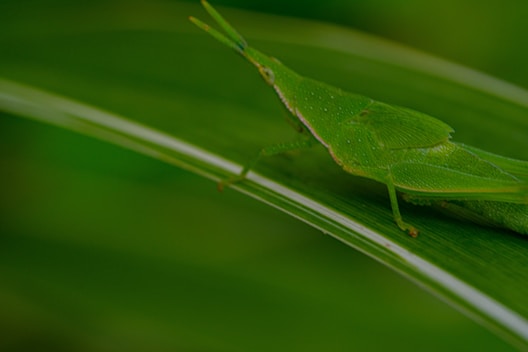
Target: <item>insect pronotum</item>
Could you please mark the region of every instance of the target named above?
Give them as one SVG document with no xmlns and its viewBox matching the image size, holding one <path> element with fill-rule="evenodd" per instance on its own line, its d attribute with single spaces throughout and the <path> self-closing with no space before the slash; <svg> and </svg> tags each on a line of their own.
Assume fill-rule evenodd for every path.
<svg viewBox="0 0 528 352">
<path fill-rule="evenodd" d="M 451 141 L 451 135 L 454 131 L 449 125 L 428 115 L 406 108 L 387 104 L 359 95 L 350 93 L 324 83 L 299 75 L 273 57 L 268 56 L 249 46 L 243 37 L 206 1 L 202 0 L 204 8 L 224 31 L 226 36 L 192 16 L 191 21 L 223 44 L 233 49 L 255 66 L 263 78 L 275 91 L 289 112 L 289 120 L 300 133 L 301 138 L 297 141 L 263 148 L 256 159 L 246 165 L 238 176 L 220 182 L 220 188 L 243 179 L 261 156 L 269 156 L 300 148 L 307 148 L 319 143 L 325 147 L 337 164 L 350 174 L 373 179 L 386 185 L 395 222 L 403 230 L 415 237 L 419 233 L 415 227 L 403 221 L 398 204 L 397 191 L 408 202 L 423 205 L 439 205 L 464 217 L 477 222 L 510 229 L 528 236 L 528 162 L 507 158 Z"/>
</svg>

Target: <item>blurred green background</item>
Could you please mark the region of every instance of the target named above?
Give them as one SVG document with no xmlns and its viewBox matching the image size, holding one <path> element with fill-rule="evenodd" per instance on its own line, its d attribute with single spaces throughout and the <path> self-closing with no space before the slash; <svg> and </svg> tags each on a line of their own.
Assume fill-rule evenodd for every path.
<svg viewBox="0 0 528 352">
<path fill-rule="evenodd" d="M 213 182 L 137 154 L 70 132 L 4 114 L 0 116 L 0 154 L 2 190 L 0 209 L 0 351 L 52 350 L 57 351 L 104 351 L 108 350 L 157 351 L 382 350 L 462 350 L 503 351 L 510 347 L 483 328 L 381 265 L 294 219 L 233 191 L 217 193 Z M 218 1 L 212 4 L 336 23 L 385 37 L 477 69 L 528 88 L 528 52 L 526 45 L 528 2 L 521 1 L 470 0 L 434 2 L 412 0 L 338 1 Z M 80 92 L 97 102 L 123 99 L 119 92 L 96 85 L 75 86 L 75 75 L 61 76 L 45 70 L 63 64 L 45 60 L 55 48 L 53 42 L 35 35 L 44 24 L 43 32 L 64 31 L 53 19 L 59 15 L 68 20 L 101 21 L 112 23 L 112 16 L 135 19 L 143 13 L 130 13 L 142 2 L 110 1 L 111 14 L 94 11 L 104 2 L 26 1 L 1 1 L 0 8 L 0 76 L 51 88 L 67 86 L 61 77 L 70 77 L 69 87 L 60 93 L 75 96 Z M 104 40 L 105 33 L 94 35 L 79 33 L 67 38 L 78 51 L 71 53 L 73 59 L 92 64 L 73 71 L 89 77 L 91 69 L 108 76 L 109 88 L 117 77 L 125 82 L 130 78 L 108 71 L 99 54 L 80 50 L 86 42 Z M 176 22 L 185 21 L 190 13 L 170 13 Z M 136 40 L 130 37 L 117 45 L 133 47 Z M 147 77 L 134 77 L 135 83 L 152 84 Z M 147 55 L 129 59 L 149 65 Z M 175 66 L 171 84 L 185 68 Z M 167 48 L 174 56 L 183 48 Z M 154 104 L 144 109 L 156 114 Z M 146 8 L 159 2 L 144 2 Z M 205 19 L 204 12 L 192 14 Z"/>
<path fill-rule="evenodd" d="M 342 25 L 374 34 L 470 67 L 524 87 L 528 87 L 528 48 L 526 44 L 528 2 L 521 0 L 482 0 L 447 0 L 440 2 L 413 0 L 354 0 L 350 1 L 334 0 L 308 0 L 301 2 L 293 1 L 265 0 L 255 1 L 221 0 L 213 2 L 216 4 L 263 12 L 324 21 Z"/>
</svg>

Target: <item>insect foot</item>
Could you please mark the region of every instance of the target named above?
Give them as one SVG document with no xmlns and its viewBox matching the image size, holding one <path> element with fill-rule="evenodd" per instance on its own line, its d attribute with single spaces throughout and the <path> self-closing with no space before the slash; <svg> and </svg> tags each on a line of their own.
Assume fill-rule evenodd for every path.
<svg viewBox="0 0 528 352">
<path fill-rule="evenodd" d="M 419 232 L 416 228 L 411 226 L 407 231 L 409 235 L 410 236 L 414 238 L 418 237 L 419 233 Z"/>
<path fill-rule="evenodd" d="M 401 218 L 395 217 L 395 220 L 399 228 L 404 231 L 408 233 L 408 235 L 414 238 L 418 237 L 420 231 L 413 226 L 406 223 L 401 220 Z"/>
<path fill-rule="evenodd" d="M 227 178 L 222 180 L 217 183 L 217 189 L 219 192 L 223 192 L 224 188 L 228 187 L 245 179 L 245 174 L 243 175 L 238 175 Z"/>
</svg>

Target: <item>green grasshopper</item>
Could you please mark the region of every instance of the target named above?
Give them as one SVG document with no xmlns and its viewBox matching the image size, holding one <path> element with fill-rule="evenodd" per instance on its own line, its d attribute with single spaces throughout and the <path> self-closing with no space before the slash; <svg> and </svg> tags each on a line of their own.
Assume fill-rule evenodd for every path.
<svg viewBox="0 0 528 352">
<path fill-rule="evenodd" d="M 325 147 L 338 165 L 351 174 L 368 178 L 384 183 L 387 187 L 394 219 L 399 228 L 416 238 L 418 230 L 403 220 L 399 210 L 397 192 L 401 193 L 404 200 L 419 205 L 437 205 L 477 222 L 507 228 L 528 236 L 528 162 L 507 158 L 451 141 L 452 128 L 444 122 L 422 113 L 406 108 L 387 104 L 359 95 L 350 93 L 329 85 L 300 75 L 285 66 L 278 59 L 266 55 L 249 46 L 243 37 L 206 1 L 202 0 L 202 5 L 224 31 L 225 35 L 193 17 L 189 18 L 194 24 L 237 52 L 255 66 L 263 78 L 275 91 L 289 112 L 288 120 L 304 137 L 294 142 L 275 145 L 262 149 L 257 158 L 243 168 L 242 172 L 237 176 L 221 182 L 219 188 L 242 180 L 261 156 L 269 156 L 296 149 L 307 148 L 319 143 Z"/>
</svg>

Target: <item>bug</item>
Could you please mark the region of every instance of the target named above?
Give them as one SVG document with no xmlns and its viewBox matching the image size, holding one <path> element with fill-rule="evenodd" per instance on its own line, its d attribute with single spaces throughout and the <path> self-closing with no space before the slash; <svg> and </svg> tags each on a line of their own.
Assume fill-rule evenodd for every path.
<svg viewBox="0 0 528 352">
<path fill-rule="evenodd" d="M 350 174 L 369 178 L 385 184 L 387 188 L 394 219 L 398 227 L 413 237 L 418 236 L 418 229 L 403 221 L 399 208 L 397 192 L 406 201 L 419 205 L 437 205 L 475 222 L 509 229 L 528 236 L 528 162 L 504 157 L 450 140 L 454 130 L 447 124 L 426 114 L 403 107 L 387 104 L 361 95 L 350 93 L 327 84 L 299 75 L 275 58 L 264 54 L 248 45 L 245 39 L 206 1 L 202 0 L 203 7 L 224 31 L 225 35 L 192 16 L 188 19 L 220 42 L 234 50 L 256 67 L 266 83 L 272 87 L 289 112 L 288 120 L 302 137 L 297 141 L 263 148 L 255 159 L 244 167 L 239 175 L 220 182 L 219 188 L 244 179 L 248 172 L 262 156 L 269 156 L 297 149 L 308 148 L 320 143 L 326 148 L 336 163 Z"/>
</svg>

